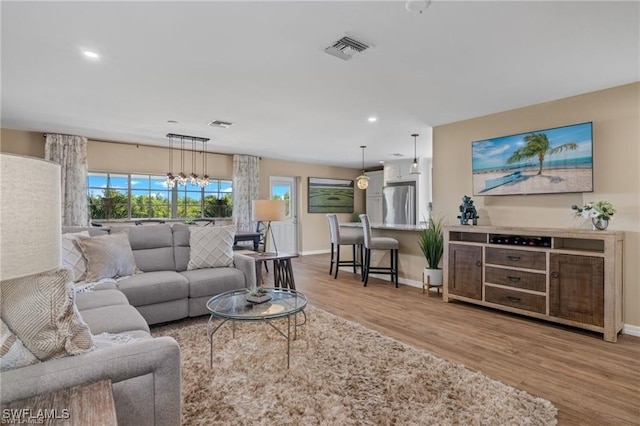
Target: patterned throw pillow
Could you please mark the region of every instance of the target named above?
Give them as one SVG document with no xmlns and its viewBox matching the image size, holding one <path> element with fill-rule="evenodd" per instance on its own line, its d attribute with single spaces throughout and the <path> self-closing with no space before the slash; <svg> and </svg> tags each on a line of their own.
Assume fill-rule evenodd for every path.
<svg viewBox="0 0 640 426">
<path fill-rule="evenodd" d="M 190 227 L 190 258 L 187 269 L 189 270 L 216 267 L 228 267 L 233 266 L 233 246 L 236 230 L 236 225 L 229 226 L 197 227 Z"/>
<path fill-rule="evenodd" d="M 14 334 L 4 322 L 0 320 L 0 371 L 4 371 L 19 368 L 38 363 L 40 362 L 24 345 L 20 339 Z"/>
<path fill-rule="evenodd" d="M 72 273 L 69 269 L 63 268 L 23 277 L 5 280 L 0 283 L 1 299 L 1 318 L 23 343 L 39 360 L 44 361 L 48 359 L 84 353 L 92 349 L 93 345 L 89 328 L 80 316 L 75 305 L 71 279 Z"/>
<path fill-rule="evenodd" d="M 87 260 L 87 273 L 85 279 L 88 282 L 95 282 L 105 278 L 113 278 L 124 276 L 133 275 L 137 269 L 127 232 L 120 232 L 112 234 L 98 236 L 85 239 L 80 239 L 76 241 Z"/>
<path fill-rule="evenodd" d="M 66 233 L 62 234 L 61 254 L 62 256 L 62 266 L 66 267 L 72 270 L 73 274 L 73 281 L 78 282 L 85 279 L 87 270 L 87 262 L 80 248 L 76 242 L 79 239 L 83 239 L 90 238 L 89 232 L 87 231 L 76 233 Z"/>
</svg>

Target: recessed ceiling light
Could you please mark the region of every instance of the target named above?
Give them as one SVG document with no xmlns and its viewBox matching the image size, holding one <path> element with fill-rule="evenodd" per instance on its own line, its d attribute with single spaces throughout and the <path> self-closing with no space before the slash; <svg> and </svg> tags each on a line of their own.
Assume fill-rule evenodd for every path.
<svg viewBox="0 0 640 426">
<path fill-rule="evenodd" d="M 368 122 L 375 122 L 377 121 L 377 117 L 372 116 L 368 118 Z"/>
<path fill-rule="evenodd" d="M 92 59 L 98 59 L 99 57 L 99 55 L 95 52 L 87 50 L 85 50 L 81 53 L 83 53 L 85 57 Z"/>
</svg>

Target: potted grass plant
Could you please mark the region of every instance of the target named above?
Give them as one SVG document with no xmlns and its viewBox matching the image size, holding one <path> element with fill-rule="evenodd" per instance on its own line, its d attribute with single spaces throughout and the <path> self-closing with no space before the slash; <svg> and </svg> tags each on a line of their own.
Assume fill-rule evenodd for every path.
<svg viewBox="0 0 640 426">
<path fill-rule="evenodd" d="M 418 242 L 427 262 L 427 267 L 424 268 L 424 282 L 435 286 L 443 284 L 443 270 L 438 267 L 443 256 L 444 248 L 444 237 L 443 233 L 444 219 L 440 218 L 434 219 L 432 215 L 427 222 L 427 226 L 421 230 Z"/>
</svg>

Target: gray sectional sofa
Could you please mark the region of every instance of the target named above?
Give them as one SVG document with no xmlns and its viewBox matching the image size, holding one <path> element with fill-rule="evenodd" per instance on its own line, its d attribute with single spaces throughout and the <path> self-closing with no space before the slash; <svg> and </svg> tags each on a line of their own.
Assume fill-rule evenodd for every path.
<svg viewBox="0 0 640 426">
<path fill-rule="evenodd" d="M 119 425 L 179 425 L 181 418 L 181 390 L 180 351 L 177 342 L 169 337 L 151 338 L 149 325 L 207 314 L 206 301 L 213 296 L 227 290 L 255 286 L 256 272 L 253 258 L 234 253 L 234 267 L 187 270 L 190 253 L 189 240 L 189 227 L 181 224 L 126 227 L 137 267 L 144 272 L 118 282 L 101 284 L 92 291 L 76 294 L 76 305 L 83 319 L 88 325 L 93 335 L 108 333 L 125 336 L 130 342 L 109 344 L 85 354 L 50 360 L 30 366 L 2 372 L 0 376 L 0 403 L 6 403 L 82 384 L 87 384 L 107 378 L 111 379 Z M 110 232 L 102 228 L 91 228 L 90 232 L 93 236 Z M 83 230 L 78 228 L 64 228 L 63 233 Z M 124 227 L 111 227 L 111 232 L 121 231 Z"/>
</svg>

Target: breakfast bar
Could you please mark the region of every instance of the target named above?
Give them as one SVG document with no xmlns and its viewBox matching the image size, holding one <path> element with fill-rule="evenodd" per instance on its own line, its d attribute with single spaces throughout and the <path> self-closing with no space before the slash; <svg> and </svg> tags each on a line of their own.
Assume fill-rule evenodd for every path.
<svg viewBox="0 0 640 426">
<path fill-rule="evenodd" d="M 400 283 L 417 287 L 422 287 L 422 273 L 427 263 L 419 245 L 419 233 L 425 226 L 424 224 L 416 225 L 371 223 L 372 236 L 377 237 L 389 237 L 397 239 L 400 244 L 399 249 L 398 274 Z M 340 223 L 341 233 L 348 235 L 363 235 L 362 224 L 358 222 L 346 222 Z M 375 250 L 372 254 L 371 266 L 388 265 L 389 261 L 389 251 Z M 389 276 L 378 276 L 383 279 L 389 279 Z"/>
</svg>

